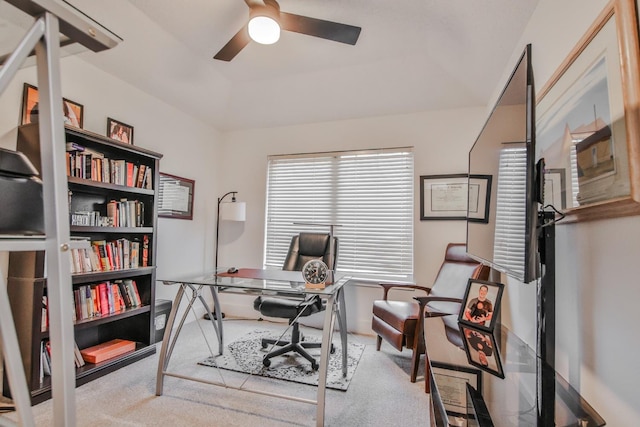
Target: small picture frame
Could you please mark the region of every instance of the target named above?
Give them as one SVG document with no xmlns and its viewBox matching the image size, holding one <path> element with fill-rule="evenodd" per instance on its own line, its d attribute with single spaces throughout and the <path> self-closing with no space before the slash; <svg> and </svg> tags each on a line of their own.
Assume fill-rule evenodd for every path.
<svg viewBox="0 0 640 427">
<path fill-rule="evenodd" d="M 158 216 L 168 218 L 193 220 L 193 205 L 195 181 L 190 179 L 180 177 L 160 172 L 159 198 L 158 209 Z"/>
<path fill-rule="evenodd" d="M 467 324 L 483 330 L 492 331 L 495 325 L 500 306 L 504 285 L 500 283 L 486 281 L 474 279 L 469 279 L 459 314 L 458 319 L 460 323 Z"/>
<path fill-rule="evenodd" d="M 134 130 L 133 126 L 129 125 L 117 120 L 111 118 L 107 118 L 107 136 L 117 141 L 124 143 L 133 145 Z"/>
<path fill-rule="evenodd" d="M 471 365 L 500 378 L 505 378 L 498 347 L 493 333 L 470 326 L 461 324 L 461 331 L 463 335 L 463 341 L 468 361 Z"/>
<path fill-rule="evenodd" d="M 24 82 L 22 105 L 20 123 L 22 125 L 38 122 L 39 112 L 39 95 L 37 87 Z M 83 127 L 83 115 L 84 109 L 83 105 L 65 98 L 63 98 L 63 115 L 65 125 L 81 128 Z"/>
</svg>

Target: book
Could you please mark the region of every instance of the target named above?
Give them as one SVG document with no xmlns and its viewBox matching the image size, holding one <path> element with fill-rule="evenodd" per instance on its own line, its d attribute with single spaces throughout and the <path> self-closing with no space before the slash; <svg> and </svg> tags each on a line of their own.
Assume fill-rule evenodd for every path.
<svg viewBox="0 0 640 427">
<path fill-rule="evenodd" d="M 92 244 L 96 246 L 98 250 L 100 262 L 102 269 L 102 271 L 109 271 L 111 270 L 105 247 L 106 245 L 106 241 L 104 240 L 96 240 L 98 241 L 93 241 Z"/>
<path fill-rule="evenodd" d="M 73 142 L 67 142 L 66 145 L 66 150 L 67 152 L 76 151 L 85 151 L 85 147 L 77 143 Z"/>
<path fill-rule="evenodd" d="M 138 174 L 136 182 L 136 187 L 141 188 L 143 188 L 144 178 L 146 167 L 146 165 L 142 164 L 141 163 L 138 170 Z"/>
<path fill-rule="evenodd" d="M 122 280 L 117 280 L 116 282 L 119 288 L 120 294 L 122 296 L 124 303 L 125 308 L 129 308 L 133 307 L 133 304 L 130 295 L 127 291 L 127 290 L 126 286 Z"/>
<path fill-rule="evenodd" d="M 97 285 L 99 296 L 100 307 L 100 312 L 101 316 L 105 316 L 110 313 L 109 304 L 109 298 L 107 293 L 108 291 L 107 283 L 104 282 Z"/>
<path fill-rule="evenodd" d="M 149 254 L 149 236 L 144 234 L 143 238 L 142 257 L 142 261 L 141 265 L 142 267 L 146 267 L 148 266 Z"/>
<path fill-rule="evenodd" d="M 85 362 L 92 363 L 99 363 L 104 361 L 121 355 L 128 352 L 134 351 L 136 346 L 135 342 L 121 339 L 113 339 L 113 340 L 80 350 L 80 352 Z"/>
<path fill-rule="evenodd" d="M 85 365 L 85 361 L 84 360 L 77 344 L 78 343 L 74 341 L 74 358 L 76 367 L 80 367 Z"/>
</svg>

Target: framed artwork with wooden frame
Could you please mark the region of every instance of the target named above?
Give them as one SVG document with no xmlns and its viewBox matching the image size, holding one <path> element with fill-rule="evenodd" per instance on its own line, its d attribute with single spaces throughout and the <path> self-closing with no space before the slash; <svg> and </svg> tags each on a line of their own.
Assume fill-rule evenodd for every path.
<svg viewBox="0 0 640 427">
<path fill-rule="evenodd" d="M 193 220 L 193 206 L 195 181 L 190 179 L 185 178 L 160 172 L 159 198 L 158 209 L 158 216 L 168 218 Z"/>
<path fill-rule="evenodd" d="M 565 222 L 583 221 L 640 214 L 640 98 L 639 47 L 635 0 L 611 0 L 550 79 L 538 93 L 536 109 L 536 157 L 542 157 L 552 174 L 565 170 Z"/>
<path fill-rule="evenodd" d="M 38 121 L 39 109 L 39 96 L 37 87 L 24 82 L 20 125 L 35 123 Z M 83 123 L 84 109 L 83 105 L 63 97 L 63 115 L 65 124 L 68 125 L 79 128 L 83 128 Z"/>
<path fill-rule="evenodd" d="M 133 145 L 134 130 L 133 126 L 128 125 L 124 123 L 111 118 L 107 118 L 107 136 L 120 142 L 129 144 Z"/>
</svg>

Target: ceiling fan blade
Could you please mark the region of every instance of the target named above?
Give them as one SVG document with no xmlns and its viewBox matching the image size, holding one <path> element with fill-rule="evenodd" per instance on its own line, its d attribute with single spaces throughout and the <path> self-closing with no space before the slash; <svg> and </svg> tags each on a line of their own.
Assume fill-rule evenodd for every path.
<svg viewBox="0 0 640 427">
<path fill-rule="evenodd" d="M 234 35 L 231 39 L 213 58 L 224 61 L 231 61 L 251 40 L 248 33 L 247 26 L 246 24 L 239 32 Z"/>
<path fill-rule="evenodd" d="M 352 45 L 355 45 L 361 32 L 361 28 L 345 24 L 297 15 L 284 12 L 280 12 L 280 24 L 282 29 L 334 41 Z"/>
</svg>

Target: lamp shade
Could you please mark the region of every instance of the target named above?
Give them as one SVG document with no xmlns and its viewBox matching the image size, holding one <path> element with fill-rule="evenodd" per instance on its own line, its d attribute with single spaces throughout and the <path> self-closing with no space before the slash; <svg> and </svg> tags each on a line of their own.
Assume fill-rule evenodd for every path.
<svg viewBox="0 0 640 427">
<path fill-rule="evenodd" d="M 246 202 L 224 202 L 220 204 L 220 214 L 219 219 L 229 221 L 245 221 L 246 217 Z"/>
</svg>

